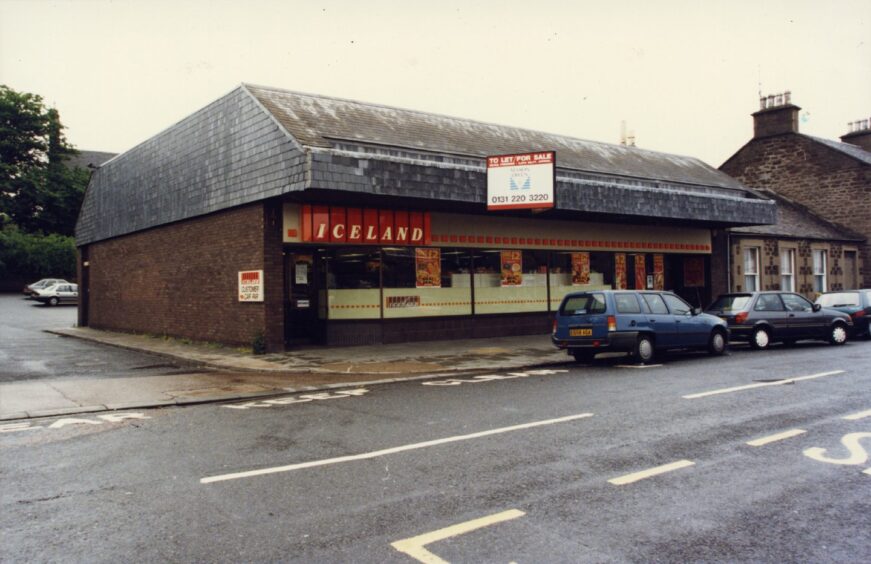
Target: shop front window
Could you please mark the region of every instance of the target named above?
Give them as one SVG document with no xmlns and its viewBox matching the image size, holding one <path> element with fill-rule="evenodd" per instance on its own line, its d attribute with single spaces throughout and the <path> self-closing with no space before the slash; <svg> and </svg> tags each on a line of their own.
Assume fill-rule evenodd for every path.
<svg viewBox="0 0 871 564">
<path fill-rule="evenodd" d="M 551 253 L 550 291 L 551 309 L 556 311 L 566 294 L 576 291 L 611 289 L 612 278 L 610 274 L 613 270 L 607 256 L 612 253 L 602 253 L 571 251 L 559 251 Z"/>
<path fill-rule="evenodd" d="M 381 255 L 379 249 L 365 248 L 346 248 L 325 251 L 322 256 L 326 272 L 327 316 L 331 319 L 380 319 L 380 285 Z"/>
<path fill-rule="evenodd" d="M 475 314 L 488 314 L 547 311 L 547 253 L 539 251 L 503 250 L 487 250 L 475 250 L 474 266 L 475 308 Z"/>
<path fill-rule="evenodd" d="M 398 247 L 384 247 L 383 252 L 383 294 L 384 318 L 400 318 L 463 315 L 471 315 L 471 256 L 468 250 L 452 249 Z"/>
</svg>

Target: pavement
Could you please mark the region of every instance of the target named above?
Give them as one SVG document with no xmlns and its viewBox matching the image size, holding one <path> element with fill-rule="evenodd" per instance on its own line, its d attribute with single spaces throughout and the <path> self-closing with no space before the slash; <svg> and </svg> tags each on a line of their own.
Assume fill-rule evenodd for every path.
<svg viewBox="0 0 871 564">
<path fill-rule="evenodd" d="M 309 346 L 278 354 L 253 355 L 249 351 L 157 337 L 74 327 L 45 330 L 51 334 L 153 355 L 181 363 L 186 368 L 163 374 L 138 374 L 128 371 L 123 376 L 110 378 L 56 378 L 26 379 L 0 383 L 0 421 L 110 411 L 217 402 L 365 386 L 459 374 L 481 374 L 493 371 L 517 371 L 567 363 L 570 359 L 551 344 L 549 335 L 541 335 L 450 341 L 438 341 L 350 347 Z"/>
</svg>

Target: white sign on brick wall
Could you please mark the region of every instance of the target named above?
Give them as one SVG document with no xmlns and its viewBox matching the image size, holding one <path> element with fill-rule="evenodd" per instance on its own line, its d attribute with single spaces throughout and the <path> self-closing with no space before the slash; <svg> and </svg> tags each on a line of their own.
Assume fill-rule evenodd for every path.
<svg viewBox="0 0 871 564">
<path fill-rule="evenodd" d="M 253 271 L 239 271 L 238 276 L 238 293 L 240 302 L 263 302 L 263 270 L 255 270 Z"/>
</svg>

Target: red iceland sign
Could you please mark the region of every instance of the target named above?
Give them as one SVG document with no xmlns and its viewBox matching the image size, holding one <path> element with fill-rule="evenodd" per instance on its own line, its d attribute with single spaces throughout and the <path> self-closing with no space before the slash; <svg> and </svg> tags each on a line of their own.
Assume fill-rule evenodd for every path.
<svg viewBox="0 0 871 564">
<path fill-rule="evenodd" d="M 306 242 L 364 244 L 431 245 L 431 225 L 429 212 L 415 212 L 411 211 L 303 205 L 301 206 L 302 240 Z"/>
</svg>

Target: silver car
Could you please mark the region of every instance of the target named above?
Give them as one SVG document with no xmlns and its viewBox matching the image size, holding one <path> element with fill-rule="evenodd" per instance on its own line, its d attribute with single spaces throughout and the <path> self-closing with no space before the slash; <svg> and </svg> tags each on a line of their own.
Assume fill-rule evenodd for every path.
<svg viewBox="0 0 871 564">
<path fill-rule="evenodd" d="M 57 284 L 68 284 L 67 280 L 61 279 L 46 278 L 25 286 L 22 292 L 29 297 L 34 296 L 38 290 L 46 289 Z"/>
<path fill-rule="evenodd" d="M 63 303 L 69 303 L 78 304 L 78 285 L 70 283 L 56 284 L 44 289 L 37 290 L 33 298 L 35 300 L 45 304 L 54 306 Z"/>
</svg>

